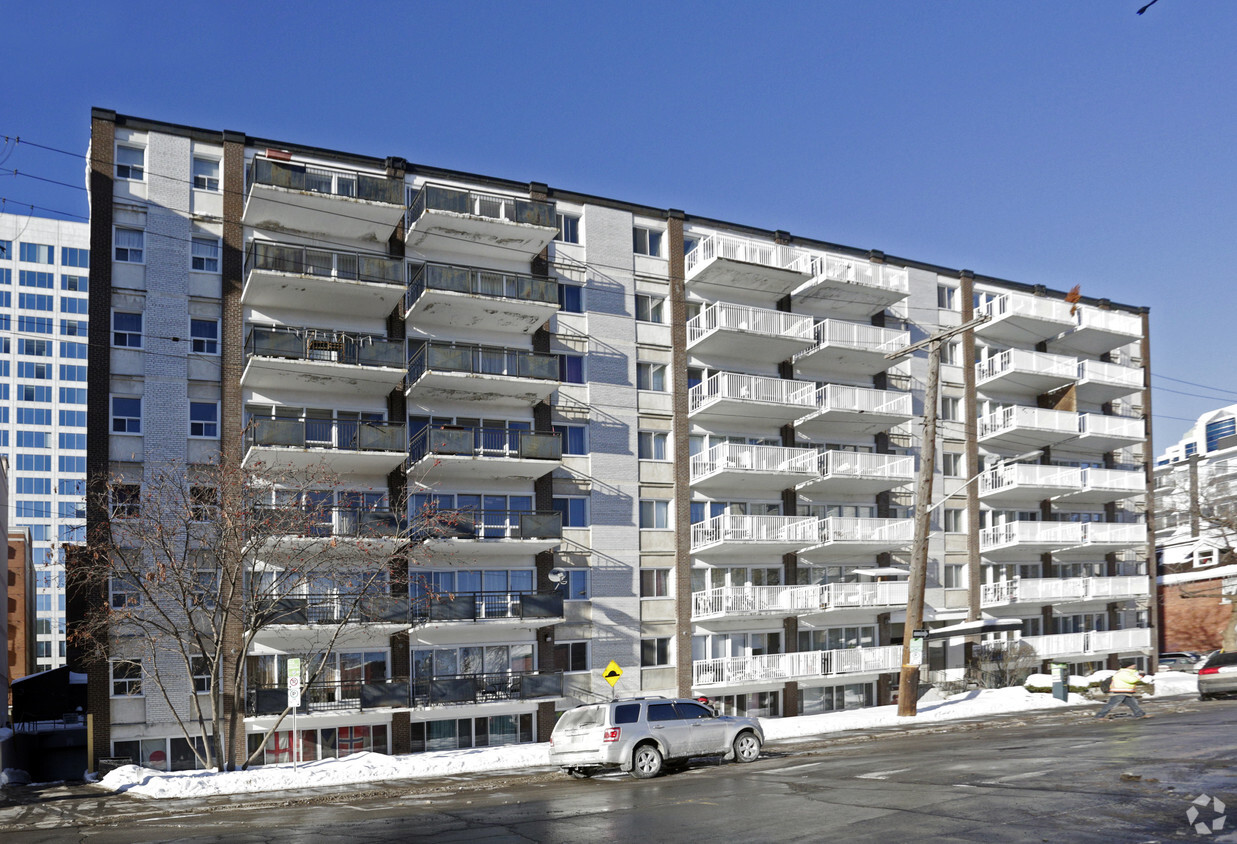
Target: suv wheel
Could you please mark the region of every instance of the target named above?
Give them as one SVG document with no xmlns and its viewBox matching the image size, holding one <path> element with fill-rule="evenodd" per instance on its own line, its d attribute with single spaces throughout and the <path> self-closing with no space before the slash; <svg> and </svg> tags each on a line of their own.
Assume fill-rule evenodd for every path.
<svg viewBox="0 0 1237 844">
<path fill-rule="evenodd" d="M 577 779 L 586 779 L 591 777 L 593 773 L 593 770 L 589 768 L 578 767 L 574 768 L 569 768 L 565 769 L 570 776 Z"/>
<path fill-rule="evenodd" d="M 754 733 L 744 732 L 735 738 L 733 745 L 734 755 L 737 762 L 744 763 L 755 761 L 760 756 L 761 742 Z"/>
<path fill-rule="evenodd" d="M 661 773 L 663 766 L 663 756 L 656 746 L 648 743 L 637 748 L 633 755 L 633 762 L 632 773 L 635 777 L 645 779 L 654 777 Z"/>
</svg>

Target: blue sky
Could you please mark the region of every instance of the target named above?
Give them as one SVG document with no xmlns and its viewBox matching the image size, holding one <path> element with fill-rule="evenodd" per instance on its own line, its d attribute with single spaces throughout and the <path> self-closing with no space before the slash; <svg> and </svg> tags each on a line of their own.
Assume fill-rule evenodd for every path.
<svg viewBox="0 0 1237 844">
<path fill-rule="evenodd" d="M 0 134 L 84 154 L 92 105 L 169 121 L 548 184 L 842 243 L 1063 290 L 1080 283 L 1084 293 L 1151 308 L 1156 452 L 1175 441 L 1199 413 L 1237 400 L 1237 375 L 1230 355 L 1236 256 L 1237 4 L 1223 0 L 1161 0 L 1140 17 L 1134 11 L 1147 0 L 1002 2 L 842 0 L 812 3 L 640 2 L 373 3 L 34 3 L 27 0 L 5 8 L 7 92 L 0 110 Z M 85 193 L 23 176 L 0 175 L 4 210 L 21 213 L 25 204 L 85 216 Z M 81 186 L 84 162 L 19 143 L 0 167 Z"/>
</svg>

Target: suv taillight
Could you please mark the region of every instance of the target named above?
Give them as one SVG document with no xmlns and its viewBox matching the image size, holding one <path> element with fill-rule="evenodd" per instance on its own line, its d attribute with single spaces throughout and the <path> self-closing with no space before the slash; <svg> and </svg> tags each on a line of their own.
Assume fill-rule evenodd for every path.
<svg viewBox="0 0 1237 844">
<path fill-rule="evenodd" d="M 613 727 L 609 728 L 606 728 L 603 733 L 603 742 L 607 743 L 616 741 L 619 739 L 621 732 L 621 728 L 617 727 Z"/>
<path fill-rule="evenodd" d="M 1204 668 L 1199 670 L 1198 674 L 1215 674 L 1219 672 L 1218 667 L 1211 667 L 1209 668 Z"/>
</svg>

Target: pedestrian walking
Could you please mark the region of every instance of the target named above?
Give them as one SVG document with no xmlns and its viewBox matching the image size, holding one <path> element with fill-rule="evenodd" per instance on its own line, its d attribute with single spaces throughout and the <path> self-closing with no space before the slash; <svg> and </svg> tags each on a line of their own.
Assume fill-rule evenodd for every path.
<svg viewBox="0 0 1237 844">
<path fill-rule="evenodd" d="M 1151 718 L 1140 706 L 1135 693 L 1137 684 L 1142 681 L 1145 676 L 1137 667 L 1135 662 L 1129 661 L 1112 676 L 1108 700 L 1095 716 L 1098 719 L 1112 720 L 1114 716 L 1110 714 L 1113 709 L 1122 704 L 1128 707 L 1135 718 Z"/>
</svg>

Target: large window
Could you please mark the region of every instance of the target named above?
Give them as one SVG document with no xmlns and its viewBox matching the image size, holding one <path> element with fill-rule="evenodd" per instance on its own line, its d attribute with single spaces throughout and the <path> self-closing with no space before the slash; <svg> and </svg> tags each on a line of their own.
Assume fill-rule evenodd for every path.
<svg viewBox="0 0 1237 844">
<path fill-rule="evenodd" d="M 588 502 L 587 497 L 554 497 L 553 502 L 553 509 L 562 515 L 562 526 L 566 528 L 583 528 L 589 526 Z"/>
<path fill-rule="evenodd" d="M 140 181 L 144 179 L 144 148 L 119 145 L 116 148 L 116 178 L 127 180 Z"/>
<path fill-rule="evenodd" d="M 586 427 L 578 425 L 554 425 L 553 430 L 560 435 L 562 446 L 563 455 L 582 455 L 587 454 Z"/>
<path fill-rule="evenodd" d="M 136 229 L 117 227 L 115 231 L 115 250 L 114 259 L 119 262 L 144 263 L 144 230 Z"/>
<path fill-rule="evenodd" d="M 580 236 L 579 231 L 580 217 L 577 215 L 562 213 L 556 214 L 558 229 L 558 233 L 555 239 L 561 242 L 577 244 L 580 243 Z"/>
<path fill-rule="evenodd" d="M 661 598 L 670 597 L 670 569 L 640 569 L 640 598 Z"/>
<path fill-rule="evenodd" d="M 124 659 L 119 659 L 111 661 L 112 696 L 118 697 L 127 696 L 142 696 L 142 669 L 140 660 Z"/>
<path fill-rule="evenodd" d="M 670 641 L 669 637 L 641 639 L 641 667 L 648 667 L 665 666 L 670 664 Z"/>
<path fill-rule="evenodd" d="M 113 396 L 112 401 L 112 433 L 125 434 L 140 434 L 142 430 L 141 421 L 141 405 L 142 401 L 140 397 L 125 397 Z"/>
<path fill-rule="evenodd" d="M 559 642 L 554 645 L 554 666 L 556 671 L 570 672 L 589 671 L 589 643 L 585 641 L 577 641 L 575 642 Z"/>
<path fill-rule="evenodd" d="M 207 236 L 193 236 L 192 243 L 191 268 L 196 271 L 215 273 L 219 273 L 219 254 L 220 250 L 218 238 Z"/>
<path fill-rule="evenodd" d="M 143 315 L 138 313 L 115 311 L 112 315 L 112 328 L 113 338 L 112 345 L 117 347 L 142 348 L 142 331 Z"/>
<path fill-rule="evenodd" d="M 637 379 L 637 389 L 662 392 L 666 391 L 666 372 L 667 368 L 665 364 L 656 363 L 638 362 L 636 371 Z"/>
<path fill-rule="evenodd" d="M 219 331 L 219 321 L 215 319 L 208 319 L 192 318 L 190 323 L 191 351 L 196 354 L 218 355 L 219 351 L 218 347 Z"/>
<path fill-rule="evenodd" d="M 639 528 L 644 529 L 666 529 L 670 528 L 669 519 L 669 502 L 664 500 L 641 499 L 639 503 Z"/>
<path fill-rule="evenodd" d="M 641 227 L 633 227 L 633 251 L 637 254 L 660 257 L 662 253 L 662 231 Z"/>
<path fill-rule="evenodd" d="M 194 156 L 192 164 L 193 185 L 195 189 L 217 192 L 220 187 L 220 161 L 212 159 L 204 158 Z"/>
<path fill-rule="evenodd" d="M 664 307 L 665 301 L 664 297 L 642 294 L 636 294 L 636 319 L 643 322 L 664 323 Z"/>
<path fill-rule="evenodd" d="M 20 245 L 20 260 L 24 262 L 46 264 L 53 264 L 55 251 L 53 246 L 34 243 L 22 242 Z"/>
<path fill-rule="evenodd" d="M 668 434 L 664 432 L 640 431 L 638 435 L 638 459 L 663 461 L 667 460 L 667 448 Z"/>
<path fill-rule="evenodd" d="M 196 438 L 219 438 L 218 426 L 219 406 L 217 402 L 190 402 L 189 415 L 189 436 Z"/>
</svg>

